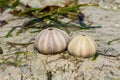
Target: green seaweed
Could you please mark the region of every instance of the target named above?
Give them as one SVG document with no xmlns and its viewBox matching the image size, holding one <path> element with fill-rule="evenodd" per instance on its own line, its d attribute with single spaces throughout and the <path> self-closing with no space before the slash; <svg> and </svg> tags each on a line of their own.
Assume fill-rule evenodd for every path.
<svg viewBox="0 0 120 80">
<path fill-rule="evenodd" d="M 8 5 L 10 1 L 11 0 L 0 0 L 0 7 L 8 7 Z"/>
<path fill-rule="evenodd" d="M 1 64 L 12 65 L 16 67 L 21 65 L 21 63 L 17 61 L 13 62 L 11 61 L 8 61 L 4 62 Z"/>
<path fill-rule="evenodd" d="M 0 0 L 0 7 L 6 8 L 4 7 L 9 8 L 14 8 L 18 5 L 20 4 L 19 0 Z"/>
<path fill-rule="evenodd" d="M 12 8 L 16 8 L 16 5 L 17 7 L 20 3 L 20 0 L 11 0 L 10 6 L 11 5 L 10 7 Z"/>
<path fill-rule="evenodd" d="M 91 6 L 99 7 L 101 5 L 97 4 L 94 4 L 87 3 L 83 4 L 79 4 L 79 7 Z"/>
<path fill-rule="evenodd" d="M 22 46 L 27 46 L 31 44 L 33 44 L 33 42 L 25 43 L 17 43 L 11 42 L 7 42 L 7 44 L 13 46 L 13 45 Z"/>
<path fill-rule="evenodd" d="M 65 7 L 64 8 L 58 7 L 56 5 L 56 9 L 55 6 L 47 6 L 43 8 L 29 8 L 25 11 L 21 11 L 17 14 L 20 16 L 28 15 L 31 16 L 38 18 L 39 18 L 43 19 L 48 18 L 55 14 L 61 14 L 62 15 L 67 13 L 68 12 L 77 12 L 77 11 L 79 8 L 79 6 L 75 6 Z M 46 12 L 46 8 L 49 8 L 49 11 Z"/>
<path fill-rule="evenodd" d="M 74 0 L 76 1 L 73 3 L 77 5 L 72 5 L 63 7 L 55 6 L 48 6 L 41 8 L 37 8 L 25 7 L 26 10 L 24 11 L 16 11 L 15 14 L 16 12 L 18 16 L 24 16 L 28 17 L 29 16 L 34 18 L 36 19 L 33 19 L 27 22 L 21 26 L 21 30 L 20 28 L 16 33 L 16 36 L 23 32 L 24 32 L 30 28 L 42 29 L 49 26 L 50 27 L 55 27 L 59 28 L 61 26 L 76 26 L 80 28 L 80 29 L 84 29 L 97 28 L 101 28 L 101 26 L 92 26 L 88 25 L 84 26 L 80 24 L 72 23 L 74 24 L 65 23 L 61 23 L 63 22 L 58 21 L 58 17 L 61 16 L 69 18 L 76 19 L 78 18 L 78 13 L 79 7 L 86 6 L 98 6 L 95 4 L 78 4 L 78 0 Z M 31 31 L 30 33 L 40 32 L 39 31 L 39 30 L 37 31 Z M 47 23 L 46 19 L 47 21 L 47 18 L 50 22 L 51 23 Z M 67 29 L 66 30 L 69 32 Z M 40 24 L 37 24 L 38 23 Z"/>
<path fill-rule="evenodd" d="M 109 40 L 107 44 L 110 45 L 112 44 L 112 42 L 120 40 L 120 38 L 116 38 L 118 39 L 114 39 L 110 41 Z"/>
<path fill-rule="evenodd" d="M 16 28 L 17 27 L 13 27 L 6 35 L 5 37 L 8 38 L 8 37 L 12 37 L 12 33 Z"/>
<path fill-rule="evenodd" d="M 27 14 L 33 12 L 40 10 L 39 8 L 29 8 L 24 11 L 22 11 L 17 15 L 22 15 Z"/>
<path fill-rule="evenodd" d="M 73 6 L 69 7 L 61 8 L 58 10 L 58 12 L 59 15 L 63 15 L 63 16 L 67 14 L 65 13 L 73 12 L 77 14 L 78 9 L 79 11 L 79 6 Z"/>
<path fill-rule="evenodd" d="M 31 55 L 32 53 L 33 52 L 24 51 L 26 52 L 22 51 L 18 51 L 13 54 L 7 54 L 2 56 L 2 58 L 0 58 L 2 61 L 0 63 L 1 64 L 11 65 L 16 67 L 26 65 L 27 63 L 26 64 L 27 61 L 27 56 Z M 22 59 L 25 59 L 26 59 L 26 61 L 22 61 Z M 21 55 L 24 55 L 23 58 L 21 58 Z"/>
<path fill-rule="evenodd" d="M 96 53 L 93 57 L 92 60 L 96 60 L 98 58 L 99 54 L 100 53 Z"/>
<path fill-rule="evenodd" d="M 27 29 L 28 31 L 28 27 L 22 27 L 16 32 L 16 36 L 17 36 L 21 33 L 26 31 Z"/>
<path fill-rule="evenodd" d="M 37 26 L 35 24 L 43 21 L 39 18 L 34 18 L 36 19 L 33 19 L 29 21 L 24 23 L 21 27 L 16 33 L 16 36 L 30 28 L 38 28 L 40 27 L 35 27 Z M 35 25 L 35 26 L 34 26 L 34 25 Z"/>
<path fill-rule="evenodd" d="M 39 32 L 43 29 L 38 29 L 40 30 L 30 31 L 30 33 L 34 33 Z"/>
<path fill-rule="evenodd" d="M 74 5 L 78 5 L 79 0 L 74 0 Z"/>
</svg>

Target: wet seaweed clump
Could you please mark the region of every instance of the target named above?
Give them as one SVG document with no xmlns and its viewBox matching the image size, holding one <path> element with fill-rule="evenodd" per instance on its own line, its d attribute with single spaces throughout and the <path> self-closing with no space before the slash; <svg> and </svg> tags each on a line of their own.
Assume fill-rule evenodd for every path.
<svg viewBox="0 0 120 80">
<path fill-rule="evenodd" d="M 3 54 L 3 50 L 0 46 L 0 54 Z"/>
<path fill-rule="evenodd" d="M 27 65 L 27 63 L 31 60 L 28 58 L 32 53 L 33 52 L 23 51 L 16 51 L 15 54 L 4 54 L 0 56 L 0 64 L 4 64 L 5 65 L 18 67 Z"/>
<path fill-rule="evenodd" d="M 90 3 L 80 4 L 79 5 L 78 0 L 73 0 L 75 1 L 69 0 L 68 0 L 63 4 L 65 5 L 61 7 L 61 6 L 55 4 L 51 5 L 47 5 L 42 7 L 36 8 L 38 7 L 33 7 L 28 4 L 24 5 L 25 4 L 21 3 L 21 0 L 11 0 L 5 1 L 7 0 L 1 0 L 1 3 L 4 3 L 2 4 L 0 4 L 1 5 L 0 7 L 4 8 L 7 9 L 5 8 L 10 8 L 12 9 L 9 13 L 19 17 L 26 17 L 31 19 L 23 24 L 24 25 L 19 26 L 19 28 L 20 28 L 16 34 L 17 35 L 18 35 L 23 32 L 29 29 L 30 28 L 34 29 L 38 29 L 38 30 L 31 32 L 33 33 L 38 32 L 45 28 L 50 27 L 55 27 L 64 29 L 68 32 L 69 32 L 67 28 L 65 27 L 72 26 L 79 27 L 81 29 L 86 29 L 97 28 L 101 28 L 101 26 L 90 26 L 90 25 L 85 23 L 84 21 L 85 15 L 81 12 L 80 7 L 89 6 L 94 6 L 98 7 L 100 5 L 96 4 L 92 4 Z M 11 37 L 12 32 L 15 30 L 15 27 L 11 29 L 6 36 L 7 37 Z M 66 22 L 67 23 L 61 21 L 61 19 L 65 19 L 66 18 L 70 21 Z M 76 21 L 77 19 L 79 23 L 74 22 Z M 16 26 L 17 27 L 18 29 L 18 26 Z M 82 18 L 82 22 L 81 20 Z"/>
</svg>

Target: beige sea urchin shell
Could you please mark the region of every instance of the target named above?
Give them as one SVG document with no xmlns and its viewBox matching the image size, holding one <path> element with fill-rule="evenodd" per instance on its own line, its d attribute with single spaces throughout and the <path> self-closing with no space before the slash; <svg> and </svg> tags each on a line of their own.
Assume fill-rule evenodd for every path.
<svg viewBox="0 0 120 80">
<path fill-rule="evenodd" d="M 71 40 L 68 46 L 68 50 L 71 55 L 74 55 L 80 57 L 90 57 L 94 55 L 95 55 L 95 54 L 97 51 L 97 49 L 95 41 L 93 40 L 89 37 L 85 35 L 80 35 Z"/>
<path fill-rule="evenodd" d="M 67 47 L 69 41 L 69 37 L 67 33 L 59 29 L 55 28 L 49 28 L 47 29 L 46 29 L 40 32 L 35 39 L 35 46 L 38 50 L 40 52 L 45 54 L 49 54 L 56 53 L 64 51 Z"/>
</svg>

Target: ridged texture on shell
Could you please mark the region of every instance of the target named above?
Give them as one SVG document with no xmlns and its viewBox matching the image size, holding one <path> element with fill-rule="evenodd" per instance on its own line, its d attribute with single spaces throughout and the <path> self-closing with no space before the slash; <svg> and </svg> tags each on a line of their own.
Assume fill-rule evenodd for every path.
<svg viewBox="0 0 120 80">
<path fill-rule="evenodd" d="M 68 50 L 71 55 L 74 55 L 80 57 L 90 57 L 94 55 L 97 51 L 97 47 L 95 41 L 93 40 L 89 37 L 85 35 L 81 35 L 79 36 L 78 36 L 71 40 L 71 41 L 68 46 Z"/>
<path fill-rule="evenodd" d="M 46 29 L 40 32 L 35 39 L 35 46 L 38 50 L 40 52 L 45 54 L 49 54 L 56 53 L 64 51 L 67 47 L 69 41 L 69 37 L 66 32 L 63 31 L 59 29 L 55 28 L 50 28 Z"/>
</svg>

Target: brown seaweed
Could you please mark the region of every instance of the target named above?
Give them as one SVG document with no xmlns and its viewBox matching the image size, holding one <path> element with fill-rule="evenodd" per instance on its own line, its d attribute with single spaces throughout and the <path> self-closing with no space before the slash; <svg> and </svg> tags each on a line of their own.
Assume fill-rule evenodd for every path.
<svg viewBox="0 0 120 80">
<path fill-rule="evenodd" d="M 47 73 L 47 80 L 52 80 L 52 72 L 51 71 L 47 71 L 46 75 Z"/>
<path fill-rule="evenodd" d="M 3 50 L 0 46 L 0 54 L 3 54 Z"/>
</svg>

